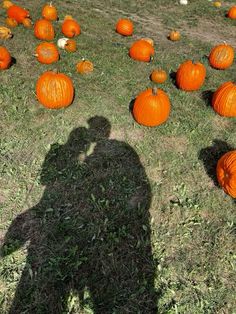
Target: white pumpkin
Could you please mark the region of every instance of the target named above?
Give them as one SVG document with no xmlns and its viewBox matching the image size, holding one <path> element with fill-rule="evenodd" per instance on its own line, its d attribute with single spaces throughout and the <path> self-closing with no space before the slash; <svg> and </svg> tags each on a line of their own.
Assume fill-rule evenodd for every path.
<svg viewBox="0 0 236 314">
<path fill-rule="evenodd" d="M 187 5 L 188 4 L 188 0 L 181 0 L 178 2 L 182 5 Z"/>
<path fill-rule="evenodd" d="M 67 42 L 69 39 L 70 38 L 64 38 L 66 37 L 58 39 L 57 44 L 58 47 L 62 49 L 65 49 L 65 46 Z"/>
</svg>

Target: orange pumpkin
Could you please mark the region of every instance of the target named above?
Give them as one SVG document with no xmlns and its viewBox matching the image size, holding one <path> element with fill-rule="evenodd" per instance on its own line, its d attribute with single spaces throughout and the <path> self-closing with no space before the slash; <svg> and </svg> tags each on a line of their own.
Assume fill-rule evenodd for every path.
<svg viewBox="0 0 236 314">
<path fill-rule="evenodd" d="M 121 19 L 117 22 L 116 27 L 116 32 L 124 36 L 131 36 L 133 33 L 133 23 L 128 19 Z"/>
<path fill-rule="evenodd" d="M 39 78 L 36 84 L 36 92 L 37 98 L 41 104 L 47 108 L 52 109 L 58 109 L 69 106 L 73 102 L 74 94 L 74 88 L 72 80 L 66 75 L 62 73 L 58 73 L 51 71 L 47 71 L 42 74 Z"/>
<path fill-rule="evenodd" d="M 55 44 L 46 42 L 42 42 L 44 43 L 40 43 L 36 48 L 36 53 L 35 55 L 40 63 L 46 64 L 50 64 L 58 61 L 59 59 L 59 53 L 57 48 Z"/>
<path fill-rule="evenodd" d="M 83 60 L 79 62 L 78 62 L 76 66 L 76 70 L 81 74 L 86 74 L 92 72 L 94 68 L 93 65 L 93 63 L 87 60 Z"/>
<path fill-rule="evenodd" d="M 16 20 L 18 23 L 22 23 L 22 21 L 26 18 L 30 16 L 28 11 L 21 7 L 16 5 L 13 5 L 9 7 L 7 11 L 7 16 L 11 18 Z"/>
<path fill-rule="evenodd" d="M 81 32 L 80 25 L 73 19 L 67 19 L 63 21 L 62 28 L 62 33 L 66 36 L 70 38 L 74 37 L 80 34 Z"/>
<path fill-rule="evenodd" d="M 11 60 L 12 60 L 11 56 L 9 52 L 6 47 L 0 46 L 0 70 L 4 70 L 9 68 L 11 64 Z"/>
<path fill-rule="evenodd" d="M 233 6 L 233 8 L 232 6 L 228 12 L 227 16 L 232 19 L 236 19 L 236 6 Z"/>
<path fill-rule="evenodd" d="M 25 18 L 22 22 L 22 23 L 24 26 L 24 27 L 28 28 L 32 28 L 33 24 L 32 25 L 32 20 L 29 18 Z"/>
<path fill-rule="evenodd" d="M 130 47 L 129 54 L 132 59 L 140 61 L 149 62 L 152 58 L 154 55 L 154 47 L 149 43 L 145 40 L 139 40 L 135 42 L 134 42 L 132 46 Z"/>
<path fill-rule="evenodd" d="M 234 59 L 234 51 L 233 47 L 225 43 L 215 46 L 211 51 L 209 57 L 209 62 L 212 67 L 218 69 L 225 69 L 229 68 L 232 64 Z"/>
<path fill-rule="evenodd" d="M 50 21 L 54 21 L 58 19 L 58 16 L 56 7 L 50 2 L 50 4 L 47 4 L 43 7 L 42 12 L 42 17 Z"/>
<path fill-rule="evenodd" d="M 219 160 L 217 164 L 216 172 L 217 174 L 217 178 L 220 185 L 223 189 L 225 193 L 229 194 L 231 197 L 236 198 L 236 150 L 232 151 L 230 151 L 223 155 Z"/>
<path fill-rule="evenodd" d="M 37 21 L 36 22 L 34 26 L 34 33 L 36 37 L 37 38 L 41 40 L 53 40 L 55 35 L 54 29 L 52 23 L 49 21 L 45 19 L 41 19 Z"/>
<path fill-rule="evenodd" d="M 229 117 L 236 117 L 236 86 L 234 83 L 230 82 L 225 82 L 216 90 L 212 98 L 212 104 L 213 108 L 216 112 L 222 116 Z"/>
<path fill-rule="evenodd" d="M 8 0 L 4 0 L 6 1 L 3 1 L 3 7 L 4 9 L 8 9 L 9 7 L 13 5 L 14 4 L 10 1 Z"/>
<path fill-rule="evenodd" d="M 183 63 L 180 66 L 177 71 L 176 76 L 176 83 L 179 88 L 186 91 L 192 91 L 200 89 L 200 88 L 203 84 L 205 80 L 206 74 L 206 69 L 204 65 L 199 62 L 194 63 L 190 60 L 188 60 Z"/>
<path fill-rule="evenodd" d="M 77 48 L 76 41 L 72 39 L 71 39 L 67 40 L 67 41 L 65 45 L 65 50 L 69 52 L 75 52 Z"/>
<path fill-rule="evenodd" d="M 165 71 L 163 70 L 153 70 L 151 74 L 151 80 L 156 83 L 164 83 L 166 81 L 167 77 L 167 75 Z"/>
<path fill-rule="evenodd" d="M 133 110 L 133 115 L 136 121 L 140 124 L 146 126 L 155 126 L 159 125 L 163 123 L 168 119 L 170 112 L 171 107 L 169 98 L 167 94 L 163 90 L 155 88 L 149 88 L 139 94 L 135 100 Z"/>
<path fill-rule="evenodd" d="M 19 24 L 18 23 L 15 19 L 11 18 L 7 17 L 9 18 L 6 18 L 5 23 L 6 21 L 6 24 L 10 27 L 15 27 Z"/>
<path fill-rule="evenodd" d="M 179 41 L 181 36 L 180 37 L 180 32 L 179 32 L 175 30 L 171 31 L 168 37 L 171 41 Z"/>
</svg>

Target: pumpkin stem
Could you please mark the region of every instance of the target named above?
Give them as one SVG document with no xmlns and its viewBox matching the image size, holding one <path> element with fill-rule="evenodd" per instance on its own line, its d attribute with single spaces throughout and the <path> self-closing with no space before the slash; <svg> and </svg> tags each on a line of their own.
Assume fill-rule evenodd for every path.
<svg viewBox="0 0 236 314">
<path fill-rule="evenodd" d="M 158 88 L 157 87 L 153 87 L 152 92 L 154 96 L 156 96 L 158 92 Z"/>
<path fill-rule="evenodd" d="M 38 57 L 40 55 L 36 54 L 33 54 L 34 57 Z"/>
</svg>

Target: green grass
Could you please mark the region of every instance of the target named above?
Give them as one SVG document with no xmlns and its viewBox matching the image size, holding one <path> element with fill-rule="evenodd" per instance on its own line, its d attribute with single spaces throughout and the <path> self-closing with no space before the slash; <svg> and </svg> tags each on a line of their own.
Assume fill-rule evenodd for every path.
<svg viewBox="0 0 236 314">
<path fill-rule="evenodd" d="M 235 293 L 235 201 L 224 193 L 215 182 L 215 165 L 221 154 L 236 147 L 236 120 L 220 117 L 211 109 L 209 96 L 222 82 L 235 79 L 235 64 L 226 71 L 213 70 L 208 64 L 207 56 L 212 46 L 225 40 L 235 47 L 235 21 L 230 21 L 223 16 L 234 1 L 227 1 L 219 10 L 206 0 L 191 0 L 188 6 L 178 6 L 176 1 L 80 1 L 68 0 L 57 4 L 60 20 L 55 23 L 56 35 L 54 42 L 61 37 L 60 24 L 65 14 L 72 14 L 81 24 L 82 33 L 77 39 L 78 51 L 72 55 L 61 50 L 60 62 L 51 66 L 39 64 L 32 55 L 39 41 L 33 37 L 33 31 L 20 26 L 13 29 L 14 39 L 0 43 L 9 49 L 16 62 L 9 70 L 1 72 L 0 96 L 0 244 L 5 243 L 0 262 L 0 313 L 38 313 L 110 313 L 211 314 L 236 313 Z M 206 82 L 199 92 L 188 93 L 178 90 L 170 76 L 162 87 L 170 96 L 172 108 L 169 120 L 159 127 L 147 128 L 137 125 L 129 111 L 129 104 L 141 90 L 154 85 L 148 78 L 153 68 L 161 67 L 171 74 L 186 59 L 200 60 L 207 68 Z M 75 99 L 70 107 L 58 111 L 44 109 L 35 98 L 35 85 L 40 73 L 55 68 L 70 76 L 75 86 Z M 150 64 L 135 62 L 128 57 L 128 49 L 133 40 L 142 37 L 154 38 L 156 52 L 154 60 Z M 122 16 L 131 18 L 135 25 L 134 37 L 124 38 L 114 32 L 115 22 Z M 95 67 L 93 74 L 82 76 L 75 72 L 75 63 L 83 58 L 91 60 Z M 20 1 L 32 14 L 33 21 L 39 18 L 44 1 Z M 181 41 L 174 43 L 166 39 L 170 29 L 180 29 L 182 36 Z M 2 9 L 0 19 L 3 24 L 5 13 Z"/>
</svg>

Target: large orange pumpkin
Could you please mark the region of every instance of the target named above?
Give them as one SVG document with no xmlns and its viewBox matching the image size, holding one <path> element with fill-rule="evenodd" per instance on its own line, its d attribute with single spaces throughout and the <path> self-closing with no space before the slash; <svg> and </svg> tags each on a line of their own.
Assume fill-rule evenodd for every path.
<svg viewBox="0 0 236 314">
<path fill-rule="evenodd" d="M 42 74 L 39 78 L 36 84 L 36 94 L 39 102 L 47 108 L 53 109 L 57 109 L 69 106 L 72 102 L 74 97 L 74 89 L 72 81 L 68 76 L 62 73 L 58 73 L 51 71 L 47 71 Z"/>
<path fill-rule="evenodd" d="M 8 8 L 7 13 L 8 17 L 9 17 L 16 20 L 18 23 L 22 23 L 22 21 L 30 16 L 28 11 L 21 7 L 16 5 L 13 5 Z"/>
<path fill-rule="evenodd" d="M 133 23 L 128 19 L 121 19 L 117 22 L 116 27 L 116 32 L 124 36 L 131 36 L 133 33 Z"/>
<path fill-rule="evenodd" d="M 206 69 L 204 65 L 199 62 L 194 63 L 190 60 L 187 60 L 179 66 L 179 67 L 176 74 L 176 83 L 179 88 L 186 91 L 192 91 L 197 90 L 203 85 L 206 75 Z"/>
<path fill-rule="evenodd" d="M 68 19 L 68 18 L 64 20 L 62 26 L 62 33 L 66 36 L 70 38 L 74 37 L 80 34 L 81 32 L 80 26 L 77 21 L 76 21 L 73 19 Z"/>
<path fill-rule="evenodd" d="M 0 70 L 4 70 L 9 68 L 11 64 L 11 56 L 9 52 L 6 47 L 0 46 Z"/>
<path fill-rule="evenodd" d="M 40 63 L 46 64 L 50 64 L 58 61 L 59 59 L 59 53 L 57 48 L 55 44 L 54 43 L 42 42 L 44 43 L 40 43 L 36 48 L 36 53 L 35 55 Z"/>
<path fill-rule="evenodd" d="M 230 151 L 223 155 L 219 160 L 217 164 L 217 168 L 216 170 L 218 182 L 223 189 L 225 193 L 229 194 L 231 197 L 236 198 L 236 150 L 232 151 Z"/>
<path fill-rule="evenodd" d="M 146 126 L 155 126 L 159 125 L 163 123 L 168 119 L 170 112 L 171 107 L 169 98 L 167 94 L 163 90 L 155 88 L 149 88 L 139 94 L 135 100 L 133 110 L 133 115 L 136 121 L 140 124 Z"/>
<path fill-rule="evenodd" d="M 218 69 L 224 69 L 228 68 L 232 65 L 234 58 L 234 51 L 233 47 L 225 43 L 224 44 L 218 45 L 213 48 L 210 53 L 209 58 L 209 62 L 212 67 Z"/>
<path fill-rule="evenodd" d="M 135 42 L 134 42 L 132 46 L 130 47 L 129 54 L 132 59 L 140 61 L 149 62 L 154 55 L 154 48 L 150 43 L 145 40 L 139 40 Z"/>
<path fill-rule="evenodd" d="M 236 117 L 236 86 L 234 83 L 230 82 L 225 82 L 216 90 L 212 98 L 212 104 L 213 108 L 216 112 L 222 116 L 229 117 Z"/>
<path fill-rule="evenodd" d="M 37 38 L 41 40 L 53 40 L 55 35 L 54 29 L 52 23 L 49 21 L 45 19 L 41 19 L 37 21 L 36 22 L 34 26 L 34 33 L 36 37 Z"/>
<path fill-rule="evenodd" d="M 227 16 L 232 19 L 236 19 L 236 6 L 233 6 L 233 8 L 232 6 L 228 12 Z"/>
<path fill-rule="evenodd" d="M 43 7 L 42 12 L 42 17 L 48 20 L 53 21 L 57 20 L 58 18 L 57 10 L 55 6 L 50 3 L 51 4 L 47 4 Z"/>
</svg>

